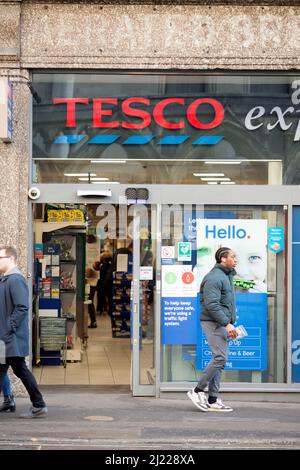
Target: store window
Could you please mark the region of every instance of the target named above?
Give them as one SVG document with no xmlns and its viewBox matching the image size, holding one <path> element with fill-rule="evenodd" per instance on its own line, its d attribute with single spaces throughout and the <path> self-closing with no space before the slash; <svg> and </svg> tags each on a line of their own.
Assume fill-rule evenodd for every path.
<svg viewBox="0 0 300 470">
<path fill-rule="evenodd" d="M 299 99 L 299 81 L 295 75 L 209 75 L 62 73 L 33 73 L 33 85 L 36 93 L 33 105 L 33 134 L 32 145 L 33 167 L 33 183 L 148 184 L 231 184 L 263 185 L 299 184 L 300 172 L 299 148 L 300 130 L 298 113 Z"/>
<path fill-rule="evenodd" d="M 300 276 L 299 262 L 300 248 L 300 206 L 293 206 L 293 225 L 292 248 L 292 304 L 292 335 L 291 354 L 292 382 L 296 383 L 300 383 L 300 318 L 299 314 L 300 298 L 299 282 Z"/>
<path fill-rule="evenodd" d="M 238 260 L 234 281 L 237 307 L 237 324 L 242 324 L 248 332 L 248 336 L 237 341 L 231 341 L 226 368 L 222 377 L 224 382 L 267 383 L 284 383 L 287 379 L 287 367 L 286 268 L 286 252 L 285 248 L 287 227 L 286 212 L 281 206 L 187 206 L 179 205 L 174 207 L 164 206 L 162 214 L 162 299 L 161 309 L 162 321 L 161 325 L 162 337 L 162 382 L 171 382 L 196 381 L 211 356 L 210 351 L 202 332 L 199 319 L 200 303 L 199 287 L 204 276 L 214 265 L 214 253 L 221 246 L 228 246 L 236 252 Z"/>
</svg>

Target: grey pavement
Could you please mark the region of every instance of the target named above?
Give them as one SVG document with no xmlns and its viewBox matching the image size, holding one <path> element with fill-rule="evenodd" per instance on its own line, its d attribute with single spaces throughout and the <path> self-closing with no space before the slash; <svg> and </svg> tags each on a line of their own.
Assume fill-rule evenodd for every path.
<svg viewBox="0 0 300 470">
<path fill-rule="evenodd" d="M 111 388 L 59 387 L 42 388 L 49 410 L 48 416 L 44 418 L 25 420 L 19 418 L 19 414 L 27 410 L 29 403 L 29 398 L 17 398 L 17 413 L 0 413 L 0 449 L 123 449 L 130 450 L 148 449 L 152 450 L 173 449 L 300 449 L 300 402 L 272 402 L 272 396 L 268 395 L 268 401 L 253 401 L 251 395 L 235 394 L 233 399 L 231 395 L 222 394 L 222 398 L 235 408 L 232 413 L 200 412 L 183 393 L 167 394 L 158 399 L 151 397 L 132 397 L 130 391 L 124 387 Z"/>
</svg>

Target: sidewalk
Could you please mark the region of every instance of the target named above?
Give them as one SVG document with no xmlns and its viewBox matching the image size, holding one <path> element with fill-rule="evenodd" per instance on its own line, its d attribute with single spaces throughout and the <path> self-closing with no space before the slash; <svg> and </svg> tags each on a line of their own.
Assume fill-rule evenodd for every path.
<svg viewBox="0 0 300 470">
<path fill-rule="evenodd" d="M 180 449 L 222 449 L 226 448 L 241 449 L 300 449 L 300 403 L 248 402 L 243 401 L 242 396 L 234 401 L 226 400 L 226 393 L 221 397 L 234 407 L 233 413 L 202 412 L 196 409 L 184 393 L 157 399 L 148 397 L 132 397 L 128 389 L 122 388 L 114 389 L 90 390 L 86 388 L 58 387 L 42 388 L 49 410 L 47 418 L 24 420 L 18 418 L 19 414 L 28 409 L 29 398 L 17 398 L 17 413 L 0 413 L 0 449 L 131 449 L 173 450 Z"/>
</svg>

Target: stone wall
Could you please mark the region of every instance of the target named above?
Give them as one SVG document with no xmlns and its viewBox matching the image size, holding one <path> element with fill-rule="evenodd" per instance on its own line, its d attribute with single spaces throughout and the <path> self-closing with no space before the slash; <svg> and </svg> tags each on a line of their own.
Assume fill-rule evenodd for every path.
<svg viewBox="0 0 300 470">
<path fill-rule="evenodd" d="M 28 234 L 27 201 L 28 176 L 29 164 L 28 158 L 29 152 L 29 125 L 30 121 L 29 106 L 29 101 L 30 93 L 24 77 L 28 76 L 27 71 L 21 70 L 13 70 L 1 69 L 1 62 L 0 65 L 0 74 L 4 75 L 9 72 L 10 77 L 13 82 L 14 105 L 13 112 L 13 143 L 3 143 L 0 139 L 0 177 L 1 181 L 0 186 L 0 244 L 12 244 L 17 248 L 19 256 L 19 266 L 25 276 L 27 272 L 27 255 L 28 249 L 27 238 Z M 11 374 L 13 389 L 15 396 L 27 396 L 27 393 L 22 383 L 15 375 Z"/>
<path fill-rule="evenodd" d="M 26 274 L 27 254 L 27 234 L 28 230 L 27 223 L 27 198 L 29 159 L 29 125 L 30 121 L 29 108 L 29 102 L 30 92 L 28 87 L 18 71 L 10 72 L 10 76 L 13 83 L 13 94 L 14 98 L 13 117 L 13 143 L 4 143 L 0 140 L 0 175 L 1 179 L 0 190 L 0 242 L 4 244 L 11 244 L 17 247 L 19 255 L 19 264 L 24 274 Z M 0 74 L 6 75 L 7 70 L 0 68 Z M 21 71 L 21 74 L 26 76 L 27 71 Z"/>
<path fill-rule="evenodd" d="M 29 155 L 29 126 L 30 122 L 29 107 L 30 92 L 26 84 L 29 75 L 27 70 L 22 70 L 20 62 L 21 40 L 20 32 L 21 3 L 17 1 L 0 1 L 0 76 L 10 76 L 13 83 L 14 106 L 13 111 L 13 143 L 0 143 L 0 175 L 1 179 L 0 190 L 0 242 L 15 245 L 18 250 L 20 258 L 20 266 L 25 275 L 27 268 L 27 198 Z"/>
<path fill-rule="evenodd" d="M 0 1 L 0 76 L 10 76 L 13 83 L 14 104 L 13 109 L 13 143 L 0 143 L 0 235 L 0 244 L 13 244 L 17 248 L 19 255 L 19 265 L 25 276 L 27 272 L 27 254 L 28 250 L 27 241 L 28 226 L 27 213 L 27 197 L 29 158 L 29 127 L 30 123 L 29 104 L 30 92 L 26 83 L 29 76 L 28 71 L 21 69 L 20 58 L 21 43 L 20 36 L 20 25 L 21 7 L 20 2 Z M 11 374 L 14 394 L 18 396 L 27 396 L 27 392 L 21 382 L 15 375 Z"/>
<path fill-rule="evenodd" d="M 24 68 L 41 67 L 49 67 L 119 69 L 244 69 L 287 69 L 299 67 L 299 52 L 300 8 L 296 6 L 255 6 L 227 5 L 210 6 L 202 5 L 159 5 L 110 5 L 81 3 L 73 4 L 43 4 L 25 3 L 22 8 L 22 48 L 21 63 Z"/>
<path fill-rule="evenodd" d="M 19 2 L 14 2 L 0 1 L 0 67 L 19 66 L 20 52 L 20 18 L 21 10 Z"/>
</svg>

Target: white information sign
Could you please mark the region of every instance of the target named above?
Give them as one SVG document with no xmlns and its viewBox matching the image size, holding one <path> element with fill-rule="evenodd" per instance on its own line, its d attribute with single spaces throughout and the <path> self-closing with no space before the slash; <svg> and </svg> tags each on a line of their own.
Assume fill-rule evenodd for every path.
<svg viewBox="0 0 300 470">
<path fill-rule="evenodd" d="M 174 259 L 175 257 L 175 247 L 173 246 L 162 246 L 161 249 L 161 258 L 164 259 Z"/>
<path fill-rule="evenodd" d="M 153 280 L 153 267 L 151 266 L 141 266 L 140 269 L 140 280 Z"/>
<path fill-rule="evenodd" d="M 197 297 L 197 287 L 196 276 L 192 269 L 192 265 L 162 265 L 162 297 Z"/>
</svg>

